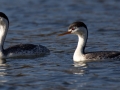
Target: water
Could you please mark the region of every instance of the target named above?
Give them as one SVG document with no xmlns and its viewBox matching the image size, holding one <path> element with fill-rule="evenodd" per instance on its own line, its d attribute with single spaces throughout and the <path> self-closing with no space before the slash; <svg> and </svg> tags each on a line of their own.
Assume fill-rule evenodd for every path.
<svg viewBox="0 0 120 90">
<path fill-rule="evenodd" d="M 67 31 L 69 24 L 75 21 L 81 21 L 85 22 L 88 27 L 89 31 L 89 38 L 87 44 L 86 51 L 115 50 L 120 51 L 120 43 L 119 39 L 120 33 L 120 4 L 120 0 L 91 0 L 87 1 L 83 0 L 26 0 L 0 0 L 0 10 L 6 14 L 10 20 L 10 25 L 4 48 L 17 44 L 24 43 L 28 43 L 39 44 L 43 45 L 47 47 L 51 50 L 51 54 L 44 57 L 37 58 L 33 59 L 6 59 L 6 63 L 0 65 L 0 90 L 22 90 L 20 89 L 28 90 L 119 90 L 120 86 L 120 60 L 108 61 L 110 60 L 84 63 L 80 63 L 77 68 L 74 64 L 72 58 L 73 53 L 76 47 L 77 41 L 77 36 L 73 35 L 68 35 L 61 37 L 57 37 L 57 35 L 63 32 Z"/>
</svg>

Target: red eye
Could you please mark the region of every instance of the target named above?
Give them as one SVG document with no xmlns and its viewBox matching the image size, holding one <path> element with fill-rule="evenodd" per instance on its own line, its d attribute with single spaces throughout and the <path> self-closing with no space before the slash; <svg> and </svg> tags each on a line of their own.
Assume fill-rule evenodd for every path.
<svg viewBox="0 0 120 90">
<path fill-rule="evenodd" d="M 71 29 L 74 30 L 74 28 Z"/>
<path fill-rule="evenodd" d="M 73 27 L 70 29 L 75 30 L 76 27 Z"/>
</svg>

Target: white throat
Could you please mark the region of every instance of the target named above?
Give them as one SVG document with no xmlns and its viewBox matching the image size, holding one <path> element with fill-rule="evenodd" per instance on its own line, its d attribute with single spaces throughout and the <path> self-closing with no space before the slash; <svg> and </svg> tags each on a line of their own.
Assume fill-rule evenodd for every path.
<svg viewBox="0 0 120 90">
<path fill-rule="evenodd" d="M 85 60 L 85 55 L 84 57 L 85 52 L 84 54 L 84 48 L 86 44 L 87 38 L 87 32 L 83 32 L 85 33 L 77 33 L 78 37 L 78 44 L 73 56 L 73 60 L 76 62 L 83 61 Z"/>
<path fill-rule="evenodd" d="M 3 57 L 4 53 L 3 55 L 3 49 L 4 51 L 3 47 L 6 36 L 8 28 L 8 23 L 6 19 L 2 18 L 0 22 L 0 57 Z"/>
</svg>

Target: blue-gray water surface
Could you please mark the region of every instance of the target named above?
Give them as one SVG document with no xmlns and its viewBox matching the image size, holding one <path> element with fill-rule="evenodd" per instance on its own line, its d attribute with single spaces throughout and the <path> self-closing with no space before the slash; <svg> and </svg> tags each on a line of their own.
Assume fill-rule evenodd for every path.
<svg viewBox="0 0 120 90">
<path fill-rule="evenodd" d="M 6 59 L 6 63 L 0 65 L 0 90 L 120 90 L 120 60 L 115 60 L 111 61 L 109 60 L 94 62 L 80 63 L 79 66 L 75 66 L 73 62 L 72 56 L 76 47 L 78 38 L 74 35 L 68 35 L 61 37 L 56 36 L 63 32 L 67 31 L 68 25 L 75 21 L 82 21 L 88 26 L 89 34 L 89 38 L 87 43 L 86 52 L 91 51 L 103 51 L 110 50 L 120 51 L 120 39 L 119 41 L 120 35 L 120 0 L 59 0 L 4 0 L 0 0 L 0 11 L 5 13 L 8 17 L 10 21 L 10 24 L 7 36 L 4 44 L 4 48 L 14 45 L 24 43 L 40 44 L 45 46 L 49 48 L 51 52 L 49 55 L 43 57 L 26 59 Z"/>
</svg>

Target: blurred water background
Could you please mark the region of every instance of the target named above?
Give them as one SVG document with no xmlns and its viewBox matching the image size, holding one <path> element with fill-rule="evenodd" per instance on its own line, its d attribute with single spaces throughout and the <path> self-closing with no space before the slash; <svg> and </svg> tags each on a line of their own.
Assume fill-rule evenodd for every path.
<svg viewBox="0 0 120 90">
<path fill-rule="evenodd" d="M 86 51 L 94 51 L 111 50 L 120 51 L 120 39 L 119 41 L 120 35 L 120 0 L 59 0 L 4 0 L 0 0 L 0 11 L 5 13 L 8 17 L 10 21 L 9 31 L 5 41 L 4 48 L 14 45 L 23 43 L 27 43 L 40 44 L 48 47 L 51 51 L 50 55 L 33 59 L 6 59 L 6 63 L 0 65 L 0 90 L 120 90 L 120 60 L 108 61 L 110 60 L 95 62 L 90 62 L 82 64 L 81 63 L 79 67 L 75 67 L 73 61 L 72 56 L 77 44 L 77 36 L 73 35 L 68 35 L 61 37 L 57 37 L 57 35 L 63 32 L 67 31 L 69 24 L 75 21 L 82 21 L 88 26 L 89 34 L 89 38 L 87 44 Z"/>
</svg>

